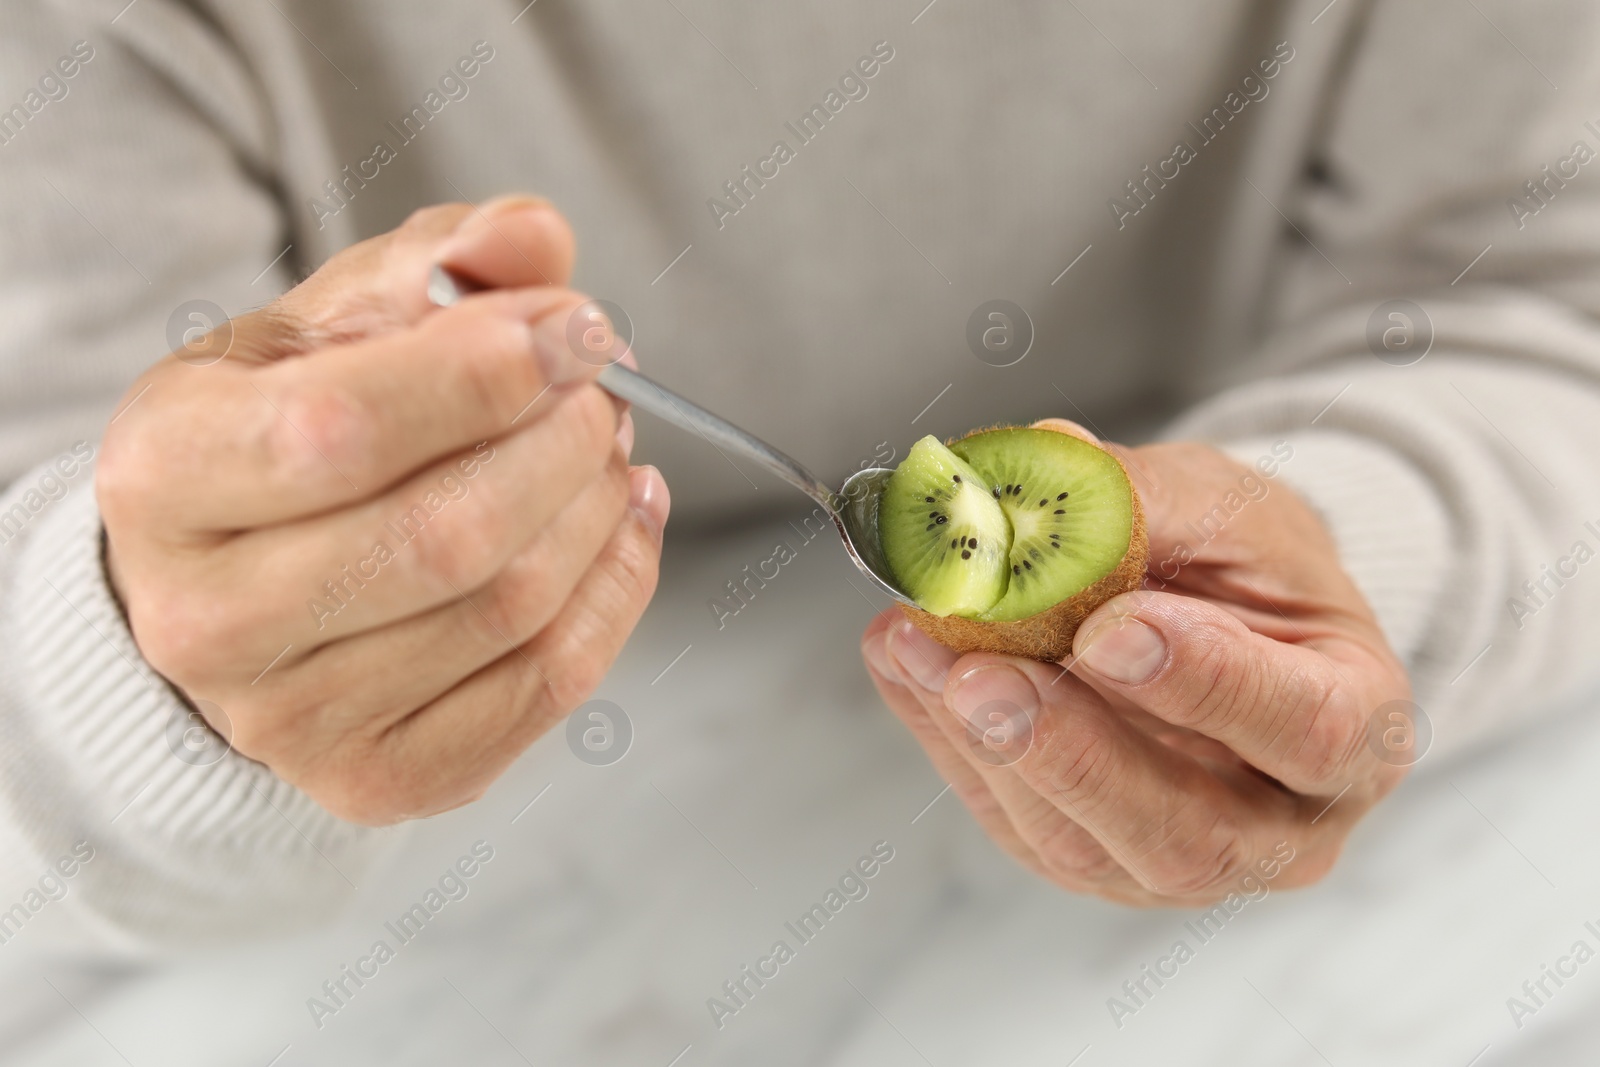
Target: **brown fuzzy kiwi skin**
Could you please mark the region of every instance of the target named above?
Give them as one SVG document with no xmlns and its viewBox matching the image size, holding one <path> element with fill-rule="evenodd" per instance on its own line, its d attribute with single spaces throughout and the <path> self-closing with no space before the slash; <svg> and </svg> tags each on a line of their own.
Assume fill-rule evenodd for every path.
<svg viewBox="0 0 1600 1067">
<path fill-rule="evenodd" d="M 1138 492 L 1130 476 L 1129 485 L 1132 496 L 1132 520 L 1129 549 L 1114 570 L 1089 587 L 1033 616 L 1013 621 L 985 621 L 955 616 L 937 616 L 910 605 L 900 604 L 902 612 L 919 629 L 943 645 L 962 654 L 979 651 L 1019 656 L 1046 662 L 1057 662 L 1069 655 L 1077 629 L 1090 614 L 1113 597 L 1142 587 L 1148 559 L 1148 533 Z"/>
</svg>

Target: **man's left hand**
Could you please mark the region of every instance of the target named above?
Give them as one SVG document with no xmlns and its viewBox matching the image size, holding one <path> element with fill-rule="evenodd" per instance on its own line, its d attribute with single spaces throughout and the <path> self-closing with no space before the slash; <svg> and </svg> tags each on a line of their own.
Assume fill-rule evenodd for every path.
<svg viewBox="0 0 1600 1067">
<path fill-rule="evenodd" d="M 1140 491 L 1151 539 L 1146 588 L 1116 597 L 1086 619 L 1063 666 L 980 652 L 959 657 L 911 626 L 895 608 L 867 627 L 862 650 L 878 690 L 989 834 L 1024 865 L 1064 888 L 1149 907 L 1210 904 L 1270 869 L 1277 886 L 1308 885 L 1328 872 L 1355 822 L 1400 781 L 1408 762 L 1407 677 L 1368 605 L 1342 568 L 1329 533 L 1300 497 L 1208 446 L 1180 442 L 1120 451 Z M 1092 435 L 1053 419 L 1054 427 Z"/>
</svg>

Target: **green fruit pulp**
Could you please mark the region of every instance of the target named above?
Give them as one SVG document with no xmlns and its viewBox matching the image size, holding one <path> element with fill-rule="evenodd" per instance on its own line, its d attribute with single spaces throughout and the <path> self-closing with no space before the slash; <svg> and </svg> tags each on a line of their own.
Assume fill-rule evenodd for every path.
<svg viewBox="0 0 1600 1067">
<path fill-rule="evenodd" d="M 885 555 L 901 587 L 924 609 L 939 615 L 980 612 L 997 602 L 1006 592 L 1010 527 L 989 485 L 967 463 L 930 435 L 917 442 L 886 484 L 879 515 L 880 534 Z"/>
<path fill-rule="evenodd" d="M 900 586 L 925 610 L 937 615 L 955 615 L 987 621 L 1014 621 L 1035 615 L 1091 586 L 1116 568 L 1128 551 L 1132 530 L 1134 492 L 1118 459 L 1087 441 L 1051 430 L 1008 427 L 974 434 L 947 447 L 929 435 L 918 442 L 887 482 L 880 511 L 880 536 L 885 555 Z"/>
</svg>

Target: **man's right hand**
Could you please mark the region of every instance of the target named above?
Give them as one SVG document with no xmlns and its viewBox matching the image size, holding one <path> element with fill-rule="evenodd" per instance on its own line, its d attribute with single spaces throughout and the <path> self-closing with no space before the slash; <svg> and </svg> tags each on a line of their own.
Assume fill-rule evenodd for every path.
<svg viewBox="0 0 1600 1067">
<path fill-rule="evenodd" d="M 108 568 L 144 658 L 201 708 L 219 707 L 228 721 L 212 723 L 245 755 L 261 761 L 341 818 L 376 825 L 435 813 L 472 801 L 527 747 L 595 690 L 654 592 L 669 494 L 657 470 L 627 465 L 633 430 L 622 407 L 594 384 L 599 361 L 580 359 L 569 342 L 568 320 L 586 299 L 566 289 L 574 246 L 565 220 L 543 201 L 510 197 L 483 206 L 447 205 L 420 211 L 397 230 L 350 248 L 269 307 L 234 320 L 227 358 L 202 367 L 171 354 L 136 381 L 104 437 L 95 486 L 106 530 Z M 488 288 L 441 311 L 426 300 L 428 274 L 438 262 Z"/>
</svg>

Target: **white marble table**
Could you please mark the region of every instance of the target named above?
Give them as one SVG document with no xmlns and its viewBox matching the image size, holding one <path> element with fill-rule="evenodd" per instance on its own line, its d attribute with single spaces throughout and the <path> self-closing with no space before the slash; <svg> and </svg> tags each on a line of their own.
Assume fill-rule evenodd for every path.
<svg viewBox="0 0 1600 1067">
<path fill-rule="evenodd" d="M 1251 903 L 1118 1028 L 1106 1001 L 1185 932 L 1186 912 L 1134 912 L 1062 894 L 1013 868 L 974 828 L 943 785 L 872 693 L 856 652 L 859 629 L 875 609 L 837 546 L 780 524 L 714 540 L 675 533 L 669 573 L 644 625 L 600 695 L 626 710 L 636 734 L 626 757 L 606 767 L 581 763 L 559 733 L 540 742 L 481 803 L 416 827 L 388 872 L 366 879 L 336 928 L 130 973 L 14 954 L 0 960 L 12 1005 L 27 1005 L 32 1039 L 5 1052 L 6 1063 L 139 1065 L 570 1064 L 588 1067 L 1031 1065 L 1500 1065 L 1594 1063 L 1600 962 L 1586 964 L 1519 1031 L 1505 1002 L 1581 936 L 1600 949 L 1584 921 L 1600 922 L 1600 719 L 1578 707 L 1495 752 L 1424 764 L 1356 835 L 1343 862 L 1322 886 Z M 318 1028 L 306 1003 L 481 839 L 495 854 L 442 911 Z M 806 944 L 786 930 L 879 840 L 894 857 Z M 785 538 L 798 552 L 720 631 L 707 602 Z M 795 951 L 719 1030 L 706 1003 L 782 937 Z M 84 1016 L 66 1010 L 42 984 L 46 977 L 72 993 Z"/>
</svg>

